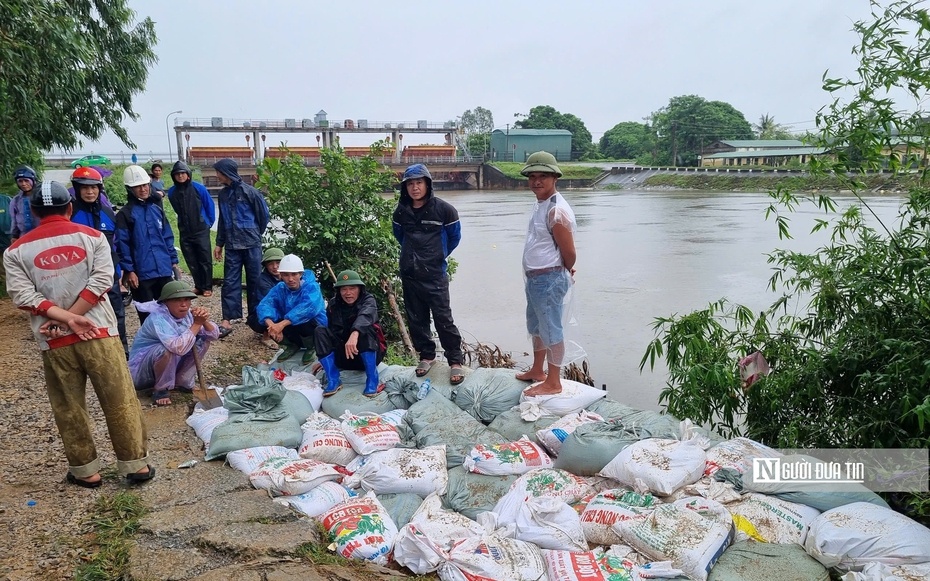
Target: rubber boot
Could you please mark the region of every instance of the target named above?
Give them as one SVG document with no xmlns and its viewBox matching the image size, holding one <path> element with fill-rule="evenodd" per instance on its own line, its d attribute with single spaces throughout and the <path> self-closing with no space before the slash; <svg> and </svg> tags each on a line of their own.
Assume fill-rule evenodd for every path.
<svg viewBox="0 0 930 581">
<path fill-rule="evenodd" d="M 313 337 L 307 338 L 302 338 L 302 342 L 305 349 L 301 362 L 302 362 L 302 365 L 308 365 L 314 362 L 315 356 L 315 343 Z"/>
<path fill-rule="evenodd" d="M 363 362 L 366 373 L 366 382 L 363 394 L 368 397 L 374 397 L 381 391 L 382 387 L 379 382 L 379 376 L 377 368 L 377 353 L 370 351 L 366 351 L 358 353 Z"/>
<path fill-rule="evenodd" d="M 322 391 L 324 396 L 328 396 L 337 392 L 342 386 L 338 368 L 335 363 L 335 357 L 333 353 L 330 354 L 320 359 L 320 362 L 326 374 L 328 383 L 326 388 Z"/>
</svg>

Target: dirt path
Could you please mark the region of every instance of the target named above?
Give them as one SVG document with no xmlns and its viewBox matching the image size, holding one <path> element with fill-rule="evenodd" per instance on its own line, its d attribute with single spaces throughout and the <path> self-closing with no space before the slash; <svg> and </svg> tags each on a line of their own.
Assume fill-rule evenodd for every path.
<svg viewBox="0 0 930 581">
<path fill-rule="evenodd" d="M 91 491 L 64 483 L 67 464 L 46 396 L 40 353 L 28 327 L 28 315 L 14 308 L 9 298 L 0 301 L 0 427 L 0 536 L 6 540 L 0 560 L 0 580 L 53 579 L 74 579 L 74 569 L 88 554 L 90 531 L 87 518 L 101 494 L 111 496 L 126 485 L 114 472 L 115 462 L 103 415 L 89 385 L 88 400 L 99 455 L 105 467 L 103 487 Z M 247 479 L 218 463 L 202 464 L 187 472 L 170 468 L 173 462 L 203 456 L 198 440 L 184 423 L 188 404 L 179 402 L 167 409 L 154 408 L 148 398 L 141 400 L 150 436 L 148 448 L 159 473 L 154 482 L 139 489 L 148 506 L 158 511 L 176 505 L 182 508 L 163 513 L 153 526 L 186 531 L 187 535 L 168 536 L 178 552 L 175 556 L 161 548 L 155 561 L 197 563 L 169 576 L 181 579 L 191 578 L 217 568 L 235 566 L 237 559 L 216 542 L 213 546 L 191 544 L 196 529 L 170 523 L 191 521 L 186 506 L 201 497 L 218 496 L 234 491 L 253 496 Z M 238 325 L 233 335 L 216 343 L 203 361 L 208 383 L 226 385 L 237 382 L 241 367 L 267 358 L 272 354 L 245 325 Z M 322 568 L 307 569 L 307 565 L 291 563 L 285 568 L 305 579 L 371 579 L 371 571 L 358 578 L 343 572 L 333 578 Z M 254 565 L 255 554 L 250 555 L 252 575 L 232 575 L 230 568 L 215 571 L 216 578 L 259 579 L 268 575 Z M 196 301 L 218 317 L 220 310 L 219 291 L 213 297 Z M 138 328 L 138 319 L 132 308 L 126 317 L 130 338 Z M 142 563 L 149 556 L 144 550 L 137 550 L 133 556 Z M 154 571 L 148 578 L 168 578 Z M 141 546 L 147 537 L 143 531 L 139 537 Z M 276 507 L 265 497 L 262 502 Z"/>
</svg>

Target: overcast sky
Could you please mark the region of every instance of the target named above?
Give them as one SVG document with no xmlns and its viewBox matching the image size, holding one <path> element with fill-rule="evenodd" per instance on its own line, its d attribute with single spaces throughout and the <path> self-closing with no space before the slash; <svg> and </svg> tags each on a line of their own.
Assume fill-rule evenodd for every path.
<svg viewBox="0 0 930 581">
<path fill-rule="evenodd" d="M 333 2 L 228 0 L 130 1 L 140 17 L 149 16 L 156 22 L 158 62 L 151 71 L 146 92 L 136 97 L 135 108 L 141 119 L 126 124 L 141 154 L 167 151 L 166 114 L 181 109 L 180 118 L 302 119 L 325 109 L 330 120 L 363 119 L 386 122 L 447 121 L 478 105 L 491 110 L 500 129 L 535 105 L 548 105 L 581 118 L 596 139 L 620 121 L 639 121 L 677 95 L 690 94 L 731 103 L 752 123 L 765 113 L 796 130 L 813 128 L 816 111 L 829 100 L 820 83 L 825 69 L 835 76 L 850 74 L 855 69 L 853 21 L 868 18 L 868 0 L 782 0 L 750 3 L 744 0 L 566 1 L 513 2 L 474 0 L 467 2 L 410 1 L 394 2 L 348 0 Z M 87 143 L 83 152 L 114 153 L 129 150 L 110 134 L 96 143 Z M 193 133 L 190 145 L 244 144 L 245 138 Z M 314 134 L 268 135 L 268 146 L 285 138 L 293 145 L 316 145 Z M 366 145 L 377 136 L 342 138 L 343 145 Z M 404 144 L 430 140 L 410 136 Z"/>
</svg>

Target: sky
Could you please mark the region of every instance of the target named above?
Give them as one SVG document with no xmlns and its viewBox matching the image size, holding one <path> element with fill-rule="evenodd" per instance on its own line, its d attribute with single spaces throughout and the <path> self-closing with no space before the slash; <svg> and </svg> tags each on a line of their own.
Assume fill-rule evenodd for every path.
<svg viewBox="0 0 930 581">
<path fill-rule="evenodd" d="M 138 121 L 125 123 L 140 155 L 163 156 L 168 147 L 165 115 L 181 109 L 180 119 L 220 117 L 238 119 L 310 118 L 323 108 L 331 120 L 358 119 L 387 122 L 448 121 L 479 105 L 490 110 L 500 129 L 537 105 L 549 105 L 582 118 L 596 142 L 606 130 L 623 121 L 640 121 L 675 96 L 690 94 L 730 103 L 753 124 L 765 113 L 796 131 L 813 128 L 816 112 L 830 100 L 820 86 L 823 73 L 844 77 L 855 70 L 853 22 L 869 18 L 868 0 L 783 0 L 759 2 L 740 0 L 664 0 L 660 2 L 594 0 L 517 2 L 478 0 L 468 2 L 347 0 L 336 2 L 225 0 L 129 0 L 138 17 L 151 17 L 156 25 L 158 62 L 152 67 L 145 92 L 134 99 Z M 192 134 L 190 146 L 245 145 L 243 135 Z M 80 153 L 132 153 L 110 133 L 96 142 L 86 142 Z M 316 145 L 315 134 L 268 135 L 267 144 Z M 366 145 L 379 136 L 343 136 L 342 145 Z M 418 134 L 407 138 L 405 145 L 441 141 Z"/>
</svg>

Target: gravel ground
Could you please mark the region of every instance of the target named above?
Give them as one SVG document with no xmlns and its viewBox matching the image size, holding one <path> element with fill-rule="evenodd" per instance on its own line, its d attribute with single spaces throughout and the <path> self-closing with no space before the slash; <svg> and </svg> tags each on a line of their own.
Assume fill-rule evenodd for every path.
<svg viewBox="0 0 930 581">
<path fill-rule="evenodd" d="M 126 484 L 115 475 L 115 458 L 107 433 L 104 417 L 89 383 L 88 402 L 99 454 L 104 466 L 105 485 L 98 489 L 89 490 L 66 484 L 67 463 L 46 395 L 40 352 L 29 328 L 27 314 L 16 309 L 8 298 L 0 302 L 0 335 L 7 338 L 0 342 L 0 445 L 4 457 L 0 465 L 0 531 L 5 539 L 5 549 L 0 556 L 0 580 L 73 578 L 75 568 L 86 554 L 89 537 L 88 515 L 99 495 L 112 495 Z M 256 335 L 243 324 L 234 324 L 234 333 L 213 346 L 204 361 L 206 382 L 218 385 L 238 383 L 241 366 L 269 358 L 273 352 L 260 344 Z M 175 442 L 167 437 L 149 439 L 150 456 L 160 472 L 159 451 L 171 449 Z M 171 415 L 154 413 L 150 397 L 141 398 L 145 418 L 152 432 L 152 422 Z M 220 318 L 219 288 L 212 297 L 194 302 L 208 308 L 216 321 Z M 130 338 L 138 328 L 138 318 L 131 306 L 126 316 Z M 181 423 L 176 429 L 188 429 Z M 174 405 L 187 405 L 182 400 Z"/>
</svg>

